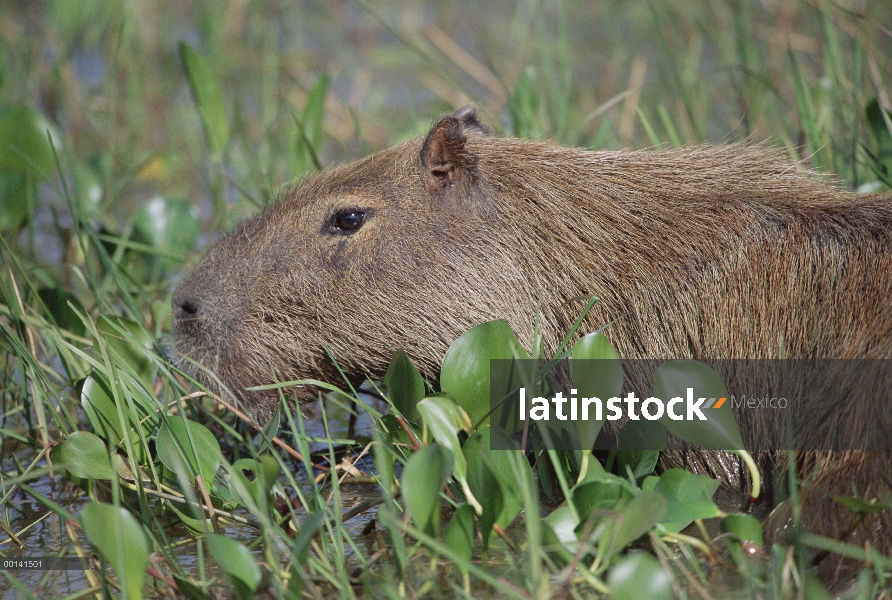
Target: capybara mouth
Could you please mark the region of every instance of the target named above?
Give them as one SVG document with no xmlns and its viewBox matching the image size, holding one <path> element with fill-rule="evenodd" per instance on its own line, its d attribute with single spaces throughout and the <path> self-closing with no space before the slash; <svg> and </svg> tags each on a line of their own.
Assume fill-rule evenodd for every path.
<svg viewBox="0 0 892 600">
<path fill-rule="evenodd" d="M 300 385 L 258 390 L 253 388 L 273 383 L 260 381 L 253 375 L 224 362 L 218 362 L 211 368 L 182 354 L 178 354 L 174 364 L 194 379 L 212 394 L 241 411 L 257 423 L 262 424 L 273 415 L 282 398 L 289 402 L 301 402 L 312 398 L 314 392 L 307 386 Z"/>
</svg>

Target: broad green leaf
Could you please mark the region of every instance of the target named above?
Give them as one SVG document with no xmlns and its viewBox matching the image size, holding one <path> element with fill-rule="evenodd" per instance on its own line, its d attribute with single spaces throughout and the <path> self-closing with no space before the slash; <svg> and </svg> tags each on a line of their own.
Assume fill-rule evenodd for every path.
<svg viewBox="0 0 892 600">
<path fill-rule="evenodd" d="M 674 397 L 684 400 L 676 405 L 675 413 L 686 417 L 681 420 L 674 420 L 666 414 L 658 420 L 671 434 L 685 441 L 705 447 L 728 450 L 743 450 L 744 446 L 730 402 L 726 400 L 719 408 L 706 408 L 710 398 L 718 399 L 729 397 L 724 383 L 711 367 L 702 362 L 690 360 L 667 361 L 656 372 L 654 378 L 654 395 L 668 404 Z M 707 401 L 699 406 L 699 410 L 707 420 L 700 420 L 696 413 L 692 412 L 693 420 L 687 420 L 689 396 L 695 404 L 703 397 Z"/>
<path fill-rule="evenodd" d="M 512 474 L 510 453 L 521 454 L 519 450 L 491 450 L 491 436 L 497 436 L 501 438 L 498 448 L 505 447 L 510 441 L 500 429 L 484 425 L 463 444 L 463 453 L 467 463 L 469 487 L 482 506 L 480 518 L 483 547 L 487 547 L 494 523 L 505 529 L 517 516 L 523 507 L 520 484 Z"/>
<path fill-rule="evenodd" d="M 661 521 L 661 525 L 671 532 L 679 532 L 694 520 L 699 519 L 713 518 L 719 515 L 720 511 L 711 498 L 721 483 L 717 480 L 698 474 L 694 474 L 681 469 L 669 469 L 661 475 L 654 489 L 665 497 L 668 503 L 668 510 L 665 516 Z"/>
<path fill-rule="evenodd" d="M 143 531 L 136 519 L 123 508 L 93 501 L 87 504 L 80 513 L 80 521 L 85 533 L 93 545 L 112 566 L 117 574 L 126 597 L 132 600 L 140 600 L 143 596 L 143 587 L 145 579 L 145 571 L 148 564 L 149 546 Z"/>
<path fill-rule="evenodd" d="M 653 473 L 656 467 L 661 452 L 657 450 L 617 450 L 616 457 L 619 472 L 626 474 L 628 468 L 631 473 L 631 477 L 637 480 Z"/>
<path fill-rule="evenodd" d="M 166 506 L 166 510 L 175 514 L 179 519 L 194 536 L 204 536 L 213 530 L 213 524 L 209 518 L 196 518 L 178 509 L 173 502 Z"/>
<path fill-rule="evenodd" d="M 472 328 L 460 336 L 450 347 L 443 360 L 440 379 L 441 389 L 454 397 L 457 404 L 463 408 L 475 424 L 481 421 L 490 411 L 490 359 L 529 359 L 529 356 L 506 321 L 496 320 L 483 323 Z"/>
<path fill-rule="evenodd" d="M 136 454 L 133 458 L 140 463 L 144 463 L 146 458 L 144 446 L 141 444 L 140 437 L 129 416 L 129 410 L 124 407 L 121 412 L 124 418 L 123 423 L 116 407 L 110 384 L 104 374 L 94 369 L 84 381 L 81 387 L 80 398 L 82 407 L 95 433 L 118 447 L 126 450 L 127 446 L 124 440 L 125 436 L 129 437 L 133 449 Z"/>
<path fill-rule="evenodd" d="M 605 473 L 599 476 L 588 477 L 583 481 L 577 484 L 571 489 L 570 500 L 577 511 L 580 521 L 584 521 L 597 513 L 617 510 L 629 502 L 636 495 L 636 490 L 629 481 L 610 473 Z"/>
<path fill-rule="evenodd" d="M 607 578 L 607 582 L 611 589 L 611 599 L 616 600 L 670 600 L 675 598 L 671 583 L 671 579 L 663 569 L 658 560 L 649 553 L 637 551 L 632 552 L 618 560 L 609 571 Z"/>
<path fill-rule="evenodd" d="M 63 465 L 72 474 L 80 478 L 110 480 L 116 476 L 109 461 L 109 455 L 105 443 L 97 436 L 89 432 L 75 431 L 53 450 L 52 457 L 54 463 Z"/>
<path fill-rule="evenodd" d="M 206 427 L 198 423 L 171 416 L 161 426 L 156 439 L 157 456 L 168 470 L 177 473 L 184 465 L 188 465 L 187 473 L 193 482 L 195 474 L 200 474 L 206 487 L 212 491 L 215 487 L 215 477 L 222 460 L 222 455 L 218 441 Z"/>
<path fill-rule="evenodd" d="M 254 598 L 253 594 L 258 588 L 261 578 L 261 573 L 256 561 L 247 548 L 238 542 L 219 534 L 209 534 L 206 540 L 208 549 L 211 555 L 220 567 L 232 580 L 236 597 L 245 599 Z"/>
<path fill-rule="evenodd" d="M 762 526 L 758 519 L 748 514 L 737 513 L 727 515 L 720 521 L 720 530 L 725 533 L 730 533 L 734 535 L 724 537 L 725 546 L 732 557 L 738 565 L 745 565 L 749 556 L 753 553 L 764 547 L 764 539 Z"/>
<path fill-rule="evenodd" d="M 425 427 L 429 429 L 434 439 L 452 453 L 455 463 L 453 469 L 455 477 L 461 485 L 467 501 L 474 507 L 478 514 L 482 514 L 482 507 L 477 500 L 468 486 L 467 479 L 467 465 L 458 438 L 458 432 L 462 430 L 470 432 L 471 424 L 467 414 L 453 399 L 445 396 L 430 396 L 418 403 L 417 408 L 424 422 Z"/>
<path fill-rule="evenodd" d="M 577 398 L 600 398 L 605 404 L 609 398 L 619 396 L 623 383 L 623 369 L 617 353 L 607 338 L 602 334 L 597 332 L 586 335 L 576 342 L 571 352 L 571 367 L 572 379 Z M 577 421 L 576 426 L 580 441 L 580 449 L 592 448 L 603 425 L 603 420 L 598 421 L 590 416 L 589 421 Z"/>
<path fill-rule="evenodd" d="M 636 480 L 652 473 L 657 463 L 661 450 L 666 447 L 667 439 L 666 429 L 658 422 L 645 419 L 635 420 L 630 420 L 625 423 L 619 433 L 618 440 L 618 448 L 616 456 L 620 474 L 627 475 L 626 466 L 630 469 L 633 476 Z"/>
<path fill-rule="evenodd" d="M 244 458 L 237 461 L 227 468 L 230 479 L 228 487 L 236 499 L 240 498 L 243 493 L 247 493 L 256 507 L 262 507 L 269 493 L 276 481 L 280 468 L 279 463 L 271 455 L 263 455 L 259 461 L 251 458 Z M 238 481 L 238 486 L 233 479 Z"/>
<path fill-rule="evenodd" d="M 216 76 L 201 56 L 192 48 L 182 41 L 179 46 L 180 53 L 188 78 L 191 91 L 201 117 L 209 147 L 215 159 L 219 160 L 228 143 L 230 133 L 221 90 Z"/>
<path fill-rule="evenodd" d="M 404 351 L 399 351 L 392 360 L 384 377 L 383 381 L 387 388 L 388 395 L 395 406 L 406 419 L 414 421 L 418 416 L 416 405 L 425 396 L 425 384 L 420 374 Z"/>
<path fill-rule="evenodd" d="M 439 529 L 440 495 L 450 476 L 455 461 L 449 450 L 433 442 L 414 453 L 405 464 L 401 481 L 402 495 L 406 506 L 416 526 L 427 533 L 436 536 Z"/>
<path fill-rule="evenodd" d="M 173 580 L 177 585 L 178 593 L 189 600 L 213 600 L 213 597 L 208 593 L 207 588 L 210 587 L 208 583 L 201 581 L 201 585 L 188 577 L 172 573 L 171 576 Z"/>
<path fill-rule="evenodd" d="M 46 178 L 52 175 L 55 170 L 55 159 L 47 132 L 49 132 L 57 151 L 62 152 L 61 140 L 54 126 L 42 115 L 30 107 L 23 105 L 0 105 L 0 169 L 4 169 L 14 174 L 32 173 L 41 178 Z"/>
<path fill-rule="evenodd" d="M 543 540 L 547 549 L 564 563 L 570 562 L 577 550 L 579 542 L 576 531 L 579 524 L 574 515 L 574 511 L 570 507 L 565 505 L 557 508 L 542 520 L 546 526 L 543 531 Z"/>
<path fill-rule="evenodd" d="M 443 543 L 462 557 L 463 562 L 456 564 L 463 573 L 467 573 L 467 566 L 473 554 L 475 542 L 474 508 L 468 504 L 461 504 L 456 510 L 445 530 L 443 536 Z"/>
<path fill-rule="evenodd" d="M 643 491 L 633 499 L 617 514 L 612 517 L 613 523 L 600 540 L 599 544 L 600 554 L 604 561 L 608 560 L 662 521 L 668 511 L 668 503 L 663 495 L 655 491 Z"/>
</svg>

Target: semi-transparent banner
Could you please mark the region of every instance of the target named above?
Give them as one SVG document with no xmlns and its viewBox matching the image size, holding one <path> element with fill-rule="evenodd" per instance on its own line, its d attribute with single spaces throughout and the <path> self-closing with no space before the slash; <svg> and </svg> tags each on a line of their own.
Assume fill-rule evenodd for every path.
<svg viewBox="0 0 892 600">
<path fill-rule="evenodd" d="M 556 363 L 527 360 L 492 360 L 490 374 L 490 423 L 504 430 L 518 445 L 570 450 L 589 448 L 604 449 L 659 450 L 669 435 L 692 444 L 729 450 L 746 449 L 752 452 L 786 450 L 892 450 L 892 360 L 723 360 L 719 361 L 567 360 Z"/>
</svg>

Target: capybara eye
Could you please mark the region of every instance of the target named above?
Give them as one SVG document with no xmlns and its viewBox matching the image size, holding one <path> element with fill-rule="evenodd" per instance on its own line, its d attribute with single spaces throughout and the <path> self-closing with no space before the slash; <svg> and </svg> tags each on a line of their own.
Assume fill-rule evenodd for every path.
<svg viewBox="0 0 892 600">
<path fill-rule="evenodd" d="M 352 208 L 339 211 L 332 217 L 329 229 L 334 233 L 352 233 L 359 229 L 364 223 L 366 216 L 366 212 L 362 210 Z"/>
</svg>

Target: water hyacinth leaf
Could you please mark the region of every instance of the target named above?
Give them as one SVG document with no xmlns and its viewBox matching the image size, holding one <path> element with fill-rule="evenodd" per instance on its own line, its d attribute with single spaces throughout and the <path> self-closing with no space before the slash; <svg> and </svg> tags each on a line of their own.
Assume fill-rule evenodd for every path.
<svg viewBox="0 0 892 600">
<path fill-rule="evenodd" d="M 180 510 L 172 503 L 166 506 L 166 510 L 168 510 L 177 516 L 180 521 L 182 522 L 192 535 L 199 536 L 204 536 L 213 530 L 213 524 L 209 518 L 196 518 L 189 515 Z"/>
<path fill-rule="evenodd" d="M 719 529 L 724 533 L 730 533 L 734 536 L 725 538 L 725 545 L 733 557 L 739 562 L 743 562 L 745 557 L 744 548 L 751 552 L 765 546 L 765 537 L 762 531 L 762 524 L 754 516 L 741 513 L 734 513 L 724 517 L 719 525 Z"/>
<path fill-rule="evenodd" d="M 182 41 L 179 46 L 180 54 L 189 81 L 190 89 L 199 111 L 209 146 L 215 160 L 219 160 L 229 140 L 229 126 L 224 106 L 223 97 L 217 78 L 204 59 L 195 50 Z"/>
<path fill-rule="evenodd" d="M 427 397 L 417 404 L 417 408 L 424 422 L 425 427 L 429 429 L 434 439 L 452 453 L 455 462 L 453 469 L 454 475 L 461 485 L 467 501 L 474 507 L 479 515 L 482 511 L 482 507 L 477 500 L 468 485 L 467 478 L 467 465 L 458 438 L 458 432 L 462 430 L 470 432 L 471 424 L 467 414 L 451 397 L 438 395 Z"/>
<path fill-rule="evenodd" d="M 549 552 L 561 559 L 563 563 L 570 562 L 577 550 L 579 542 L 576 531 L 579 524 L 572 509 L 568 506 L 561 506 L 553 511 L 542 520 L 545 524 L 543 539 Z"/>
<path fill-rule="evenodd" d="M 616 455 L 619 472 L 626 476 L 628 467 L 632 475 L 636 480 L 651 474 L 656 466 L 661 450 L 665 448 L 667 441 L 667 433 L 665 428 L 661 426 L 659 422 L 645 419 L 627 421 L 620 431 L 618 437 L 618 449 Z"/>
<path fill-rule="evenodd" d="M 603 334 L 596 332 L 587 335 L 578 340 L 571 351 L 571 375 L 577 398 L 599 398 L 605 403 L 609 398 L 619 396 L 623 383 L 623 369 L 617 353 L 611 343 Z M 603 420 L 597 420 L 591 416 L 587 421 L 577 421 L 576 427 L 580 440 L 580 448 L 592 448 L 603 425 Z"/>
<path fill-rule="evenodd" d="M 694 474 L 681 469 L 669 469 L 660 476 L 654 490 L 663 495 L 668 503 L 668 510 L 665 516 L 661 521 L 661 525 L 671 532 L 679 532 L 696 519 L 703 519 L 716 517 L 721 513 L 712 498 L 720 483 L 719 481 L 699 474 Z"/>
<path fill-rule="evenodd" d="M 691 360 L 679 360 L 664 363 L 656 372 L 654 378 L 654 396 L 668 403 L 674 398 L 684 399 L 675 410 L 676 414 L 687 413 L 688 388 L 692 389 L 692 396 L 695 403 L 702 397 L 707 400 L 698 408 L 708 420 L 701 420 L 695 413 L 692 420 L 674 420 L 665 415 L 658 420 L 671 434 L 685 441 L 710 448 L 729 450 L 740 450 L 745 448 L 730 402 L 726 400 L 719 408 L 706 408 L 710 398 L 720 399 L 729 397 L 724 383 L 717 373 L 705 363 Z"/>
<path fill-rule="evenodd" d="M 106 377 L 94 369 L 89 376 L 85 379 L 81 387 L 81 404 L 93 429 L 102 437 L 117 445 L 123 440 L 123 433 L 124 429 L 121 425 L 118 413 L 115 406 L 111 390 Z"/>
<path fill-rule="evenodd" d="M 443 542 L 464 560 L 457 565 L 463 573 L 467 573 L 467 564 L 473 555 L 475 534 L 474 515 L 474 508 L 468 504 L 461 504 L 456 510 L 445 530 L 443 536 Z"/>
<path fill-rule="evenodd" d="M 655 491 L 643 491 L 622 508 L 620 512 L 612 517 L 613 523 L 600 540 L 599 544 L 602 560 L 608 560 L 654 527 L 663 520 L 668 510 L 668 503 L 663 495 Z"/>
<path fill-rule="evenodd" d="M 437 535 L 439 527 L 440 495 L 450 476 L 455 461 L 452 452 L 434 442 L 411 455 L 404 468 L 401 483 L 403 499 L 413 521 L 418 528 L 431 535 Z"/>
<path fill-rule="evenodd" d="M 143 598 L 143 587 L 145 579 L 145 571 L 148 564 L 149 547 L 141 527 L 135 518 L 123 508 L 93 501 L 87 504 L 81 512 L 79 519 L 85 533 L 93 545 L 112 566 L 117 574 L 126 597 L 137 600 Z"/>
<path fill-rule="evenodd" d="M 670 578 L 664 570 L 657 559 L 647 552 L 632 552 L 618 560 L 611 568 L 607 577 L 607 582 L 611 589 L 611 597 L 615 600 L 670 600 L 675 598 Z"/>
<path fill-rule="evenodd" d="M 54 144 L 57 151 L 61 151 L 61 140 L 54 126 L 42 115 L 31 107 L 17 105 L 0 105 L 0 168 L 14 174 L 33 174 L 40 178 L 47 178 L 55 171 Z M 53 141 L 51 145 L 48 131 Z"/>
<path fill-rule="evenodd" d="M 170 575 L 176 584 L 178 593 L 190 600 L 212 600 L 212 596 L 206 591 L 207 583 L 204 588 L 189 578 L 175 574 Z"/>
<path fill-rule="evenodd" d="M 191 482 L 196 474 L 200 475 L 208 489 L 214 490 L 216 473 L 223 459 L 218 441 L 210 431 L 202 424 L 176 417 L 170 417 L 161 426 L 156 439 L 156 446 L 158 457 L 167 469 L 176 473 L 187 464 Z"/>
<path fill-rule="evenodd" d="M 459 431 L 471 431 L 471 422 L 465 411 L 450 397 L 441 395 L 434 395 L 423 399 L 417 406 L 419 412 L 426 426 L 437 441 L 449 449 L 456 451 L 460 449 L 457 435 Z"/>
<path fill-rule="evenodd" d="M 388 394 L 393 404 L 406 419 L 415 420 L 418 416 L 416 405 L 425 396 L 425 384 L 420 374 L 405 352 L 399 350 L 392 360 L 384 377 L 383 381 L 387 389 Z"/>
<path fill-rule="evenodd" d="M 633 479 L 637 480 L 653 473 L 659 458 L 661 452 L 657 450 L 618 450 L 616 454 L 617 465 L 620 471 L 625 474 L 630 474 Z"/>
<path fill-rule="evenodd" d="M 129 437 L 137 462 L 144 463 L 146 458 L 145 449 L 140 442 L 139 434 L 128 417 L 130 411 L 124 410 L 119 413 L 115 404 L 114 396 L 109 383 L 104 374 L 94 369 L 82 383 L 80 395 L 81 405 L 95 433 L 115 445 L 126 450 L 125 436 Z M 120 417 L 124 418 L 123 424 Z"/>
<path fill-rule="evenodd" d="M 152 363 L 152 358 L 155 354 L 154 349 L 154 338 L 139 324 L 126 318 L 115 315 L 101 315 L 96 323 L 97 330 L 102 334 L 110 349 L 114 350 L 113 354 L 124 362 L 147 383 L 151 383 Z"/>
<path fill-rule="evenodd" d="M 71 293 L 61 288 L 56 287 L 52 288 L 44 288 L 38 291 L 38 295 L 47 312 L 55 324 L 62 329 L 69 331 L 79 336 L 83 336 L 86 331 L 85 325 L 76 311 L 82 314 L 86 313 L 80 301 Z"/>
<path fill-rule="evenodd" d="M 475 424 L 481 421 L 490 411 L 490 359 L 530 359 L 506 320 L 494 320 L 477 325 L 464 333 L 451 345 L 443 360 L 440 379 L 441 389 L 454 397 L 457 404 L 463 408 Z"/>
<path fill-rule="evenodd" d="M 247 458 L 240 459 L 231 465 L 227 470 L 231 478 L 229 487 L 237 499 L 240 494 L 237 488 L 241 485 L 241 490 L 249 495 L 256 507 L 262 506 L 276 480 L 280 469 L 279 464 L 272 456 L 264 455 L 258 460 Z M 231 480 L 238 479 L 238 486 Z"/>
<path fill-rule="evenodd" d="M 70 473 L 79 478 L 110 480 L 115 476 L 109 461 L 109 455 L 105 444 L 99 437 L 92 433 L 83 431 L 75 431 L 56 447 L 52 453 L 52 459 L 55 464 L 63 466 Z"/>
<path fill-rule="evenodd" d="M 580 520 L 584 521 L 597 513 L 616 509 L 635 497 L 636 491 L 629 481 L 610 473 L 605 473 L 596 477 L 588 477 L 583 481 L 577 484 L 571 489 L 570 500 L 575 508 Z"/>
<path fill-rule="evenodd" d="M 491 439 L 494 435 L 500 438 L 497 444 L 497 448 L 506 448 L 511 442 L 500 429 L 488 426 L 484 426 L 468 438 L 462 447 L 468 470 L 468 484 L 475 497 L 480 500 L 482 507 L 480 518 L 483 547 L 487 547 L 494 523 L 504 529 L 517 517 L 523 507 L 520 484 L 512 473 L 510 453 L 521 454 L 519 450 L 492 450 Z"/>
<path fill-rule="evenodd" d="M 209 534 L 206 539 L 208 550 L 223 572 L 227 574 L 232 581 L 236 598 L 254 598 L 254 593 L 260 584 L 261 576 L 260 568 L 248 549 L 240 543 L 225 536 L 217 534 Z"/>
</svg>

